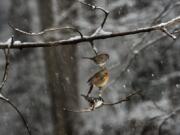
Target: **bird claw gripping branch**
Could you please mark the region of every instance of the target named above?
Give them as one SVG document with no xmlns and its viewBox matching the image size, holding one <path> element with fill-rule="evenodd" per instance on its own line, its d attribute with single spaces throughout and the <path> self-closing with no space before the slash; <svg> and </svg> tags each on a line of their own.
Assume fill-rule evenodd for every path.
<svg viewBox="0 0 180 135">
<path fill-rule="evenodd" d="M 90 112 L 105 105 L 114 105 L 119 104 L 123 102 L 128 101 L 130 97 L 138 93 L 136 92 L 131 94 L 124 98 L 119 100 L 119 101 L 112 103 L 105 103 L 101 95 L 102 93 L 103 88 L 106 86 L 109 80 L 109 72 L 105 65 L 109 59 L 109 54 L 105 53 L 98 53 L 98 52 L 94 45 L 93 40 L 89 40 L 87 41 L 91 43 L 90 44 L 95 54 L 95 56 L 91 57 L 81 57 L 85 59 L 91 60 L 97 65 L 101 68 L 98 72 L 96 72 L 92 77 L 91 76 L 87 82 L 88 83 L 90 87 L 88 92 L 87 95 L 81 95 L 89 104 L 89 108 L 87 108 L 79 110 L 73 110 L 64 108 L 64 110 L 71 112 Z M 97 9 L 103 11 L 105 15 L 104 19 L 101 25 L 91 36 L 91 37 L 97 35 L 100 30 L 102 30 L 107 18 L 109 12 L 100 7 L 99 7 L 85 3 L 81 1 L 79 2 L 81 3 L 92 8 L 93 9 Z M 95 87 L 99 88 L 99 96 L 97 97 L 93 97 L 89 96 L 92 91 L 94 86 L 97 86 Z"/>
<path fill-rule="evenodd" d="M 102 106 L 104 102 L 103 98 L 99 96 L 100 97 L 91 97 L 84 95 L 80 95 L 83 97 L 84 97 L 85 100 L 88 101 L 89 105 L 92 109 L 93 110 L 94 110 L 101 107 Z"/>
<path fill-rule="evenodd" d="M 85 100 L 89 103 L 89 107 L 84 109 L 77 110 L 73 110 L 65 108 L 64 109 L 65 111 L 72 112 L 80 113 L 81 112 L 89 112 L 94 111 L 94 110 L 99 108 L 103 106 L 104 105 L 104 101 L 102 97 L 91 97 L 84 95 L 80 95 L 83 97 L 84 97 Z"/>
</svg>

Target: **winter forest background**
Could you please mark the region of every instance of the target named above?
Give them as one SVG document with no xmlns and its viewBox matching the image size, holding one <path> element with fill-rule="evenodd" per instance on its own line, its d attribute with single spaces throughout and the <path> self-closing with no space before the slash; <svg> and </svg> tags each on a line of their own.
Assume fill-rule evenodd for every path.
<svg viewBox="0 0 180 135">
<path fill-rule="evenodd" d="M 144 33 L 107 39 L 97 40 L 94 43 L 99 51 L 110 53 L 110 59 L 106 67 L 110 70 L 110 81 L 103 95 L 105 100 L 111 102 L 116 101 L 121 98 L 136 90 L 143 90 L 142 94 L 134 96 L 128 101 L 114 106 L 106 106 L 92 112 L 84 113 L 72 113 L 63 111 L 63 107 L 67 107 L 75 109 L 82 108 L 88 106 L 86 101 L 79 95 L 87 93 L 88 85 L 86 82 L 90 76 L 99 69 L 92 62 L 84 60 L 80 57 L 87 56 L 93 56 L 93 51 L 88 43 L 81 43 L 76 45 L 42 48 L 21 49 L 23 50 L 12 49 L 10 57 L 10 68 L 7 83 L 4 88 L 2 93 L 12 101 L 19 109 L 26 119 L 33 135 L 135 135 L 180 135 L 180 119 L 179 115 L 180 109 L 180 46 L 178 33 L 175 41 L 171 37 L 165 36 L 156 41 L 159 37 L 166 34 L 158 31 L 154 32 Z M 89 7 L 85 6 L 74 0 L 0 0 L 0 42 L 5 42 L 14 33 L 15 39 L 23 42 L 32 41 L 52 41 L 70 38 L 78 34 L 70 31 L 51 32 L 43 36 L 38 36 L 34 37 L 21 34 L 14 31 L 8 26 L 9 22 L 18 28 L 28 31 L 37 32 L 50 27 L 57 27 L 72 26 L 78 28 L 83 34 L 88 35 L 94 32 L 100 24 L 104 16 L 103 12 L 96 10 L 91 10 Z M 110 12 L 109 16 L 103 30 L 112 32 L 133 30 L 139 28 L 149 26 L 170 20 L 180 15 L 180 0 L 86 0 L 85 2 L 97 5 L 102 7 Z M 6 102 L 0 102 L 0 135 L 25 135 L 27 132 L 17 114 Z M 1 58 L 0 64 L 1 76 L 3 75 L 4 65 L 4 58 L 3 51 L 0 52 Z M 179 29 L 178 25 L 172 29 Z M 138 50 L 145 47 L 142 51 Z M 128 68 L 124 69 L 128 64 Z M 155 40 L 151 45 L 150 43 Z"/>
</svg>

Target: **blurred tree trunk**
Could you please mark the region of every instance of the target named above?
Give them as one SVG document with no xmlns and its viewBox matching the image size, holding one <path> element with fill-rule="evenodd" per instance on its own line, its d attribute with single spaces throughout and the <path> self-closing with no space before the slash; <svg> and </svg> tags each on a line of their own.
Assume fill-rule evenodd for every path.
<svg viewBox="0 0 180 135">
<path fill-rule="evenodd" d="M 54 123 L 54 134 L 57 135 L 67 135 L 75 134 L 74 123 L 75 118 L 72 117 L 71 113 L 66 113 L 68 112 L 63 111 L 63 107 L 68 106 L 70 106 L 76 108 L 78 104 L 77 95 L 78 95 L 77 86 L 77 62 L 75 56 L 76 51 L 76 47 L 74 46 L 69 45 L 69 46 L 62 47 L 62 46 L 54 48 L 46 48 L 44 49 L 44 53 L 46 64 L 47 75 L 48 87 L 52 100 L 52 115 Z M 61 13 L 61 12 L 68 9 L 69 5 L 74 3 L 71 1 L 60 0 L 55 2 L 58 4 L 53 5 L 53 0 L 52 1 L 48 0 L 38 0 L 41 25 L 43 30 L 44 29 L 53 26 L 55 18 L 52 17 L 54 17 L 53 12 L 53 8 L 55 8 L 59 10 L 59 17 Z M 63 23 L 66 25 L 69 25 L 70 21 L 71 23 L 75 17 L 76 13 L 74 12 L 75 13 L 69 16 L 70 20 L 66 19 Z M 56 37 L 52 37 L 48 39 L 47 38 L 44 40 L 59 40 L 54 38 Z M 62 25 L 58 27 L 62 27 L 63 24 L 60 24 Z M 58 7 L 53 7 L 53 6 L 57 6 Z"/>
<path fill-rule="evenodd" d="M 31 118 L 25 116 L 28 116 L 28 109 L 25 110 L 25 105 L 27 108 L 28 104 L 29 103 L 23 100 L 25 98 L 21 98 L 26 92 L 24 90 L 27 85 L 27 82 L 31 82 L 30 78 L 28 77 L 29 73 L 25 66 L 22 64 L 24 59 L 27 59 L 29 55 L 30 54 L 34 53 L 32 48 L 27 50 L 19 51 L 11 51 L 14 52 L 12 57 L 10 61 L 13 66 L 13 70 L 14 72 L 8 71 L 10 72 L 8 78 L 8 80 L 6 86 L 10 85 L 15 83 L 13 82 L 19 80 L 17 81 L 21 82 L 6 90 L 5 91 L 7 96 L 17 107 L 25 117 L 25 119 L 29 122 Z M 11 4 L 9 9 L 8 20 L 11 24 L 19 28 L 29 31 L 30 29 L 29 20 L 30 22 L 30 16 L 27 2 L 26 1 L 18 0 L 10 0 Z M 18 118 L 20 117 L 15 115 L 13 115 L 9 112 L 7 112 L 8 117 L 12 117 L 11 120 L 16 119 L 18 119 L 12 122 L 14 124 L 7 127 L 2 127 L 6 130 L 6 134 L 15 134 L 13 135 L 22 134 L 26 134 L 26 130 L 25 132 L 24 127 L 21 123 L 22 123 Z M 13 31 L 12 32 L 15 37 L 15 40 L 26 41 L 28 40 L 27 37 Z M 26 75 L 28 81 L 24 81 L 23 75 Z M 28 60 L 28 64 L 31 64 L 30 60 L 29 62 Z M 14 112 L 14 109 L 10 111 Z M 18 129 L 24 129 L 22 130 L 16 130 Z M 0 132 L 3 134 L 3 131 Z"/>
</svg>

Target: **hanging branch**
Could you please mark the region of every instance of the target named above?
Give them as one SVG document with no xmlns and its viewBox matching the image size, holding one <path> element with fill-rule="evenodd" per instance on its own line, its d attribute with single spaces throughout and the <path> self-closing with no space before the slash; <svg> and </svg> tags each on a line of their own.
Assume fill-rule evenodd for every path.
<svg viewBox="0 0 180 135">
<path fill-rule="evenodd" d="M 93 41 L 90 41 L 91 49 L 92 47 L 93 51 L 97 57 L 98 52 L 97 48 L 95 46 Z"/>
<path fill-rule="evenodd" d="M 141 28 L 134 30 L 123 32 L 119 32 L 113 33 L 103 34 L 92 36 L 83 36 L 83 38 L 79 38 L 79 37 L 72 38 L 65 40 L 54 41 L 46 42 L 31 42 L 17 43 L 12 46 L 11 49 L 18 49 L 27 48 L 44 47 L 50 47 L 64 45 L 76 45 L 78 43 L 86 42 L 90 42 L 95 40 L 106 39 L 116 37 L 131 35 L 135 34 L 148 32 L 155 31 L 162 31 L 163 28 L 166 27 L 172 26 L 178 24 L 180 24 L 180 16 L 177 17 L 169 21 L 152 26 L 151 27 Z M 0 49 L 3 49 L 8 48 L 8 44 L 6 43 L 0 43 Z M 172 34 L 172 37 L 174 37 L 174 34 Z M 179 33 L 179 30 L 176 31 Z"/>
<path fill-rule="evenodd" d="M 5 97 L 0 93 L 0 99 L 4 101 L 9 104 L 12 108 L 14 108 L 16 112 L 17 112 L 21 119 L 23 123 L 26 128 L 29 135 L 31 135 L 31 132 L 29 127 L 23 115 L 16 106 L 16 105 L 13 104 L 9 99 Z"/>
<path fill-rule="evenodd" d="M 80 3 L 93 9 L 94 10 L 101 10 L 105 15 L 103 20 L 99 28 L 97 28 L 93 34 L 90 35 L 93 36 L 94 36 L 98 34 L 103 28 L 109 14 L 109 11 L 108 11 L 101 7 L 89 4 L 85 3 L 86 2 L 79 1 Z M 98 51 L 94 44 L 93 40 L 89 42 L 91 43 L 90 44 L 95 54 L 96 56 L 98 52 Z"/>
<path fill-rule="evenodd" d="M 23 123 L 25 126 L 29 135 L 31 135 L 31 133 L 27 123 L 23 115 L 22 114 L 14 104 L 7 98 L 2 95 L 2 93 L 1 93 L 4 86 L 7 80 L 8 72 L 10 61 L 9 62 L 10 53 L 10 49 L 14 44 L 14 36 L 11 37 L 11 42 L 9 43 L 8 41 L 8 48 L 7 50 L 5 49 L 4 48 L 5 60 L 6 61 L 5 66 L 3 78 L 0 86 L 0 99 L 4 101 L 10 105 L 10 106 L 14 108 L 20 117 L 23 122 Z"/>
<path fill-rule="evenodd" d="M 86 2 L 79 1 L 80 3 L 85 5 L 88 6 L 94 10 L 102 10 L 100 11 L 104 12 L 105 16 L 102 22 L 100 27 L 101 27 L 102 30 L 104 26 L 104 25 L 106 22 L 107 18 L 109 14 L 109 11 L 108 11 L 101 7 L 89 4 L 85 3 Z"/>
<path fill-rule="evenodd" d="M 10 62 L 9 61 L 10 51 L 10 47 L 13 46 L 14 40 L 14 36 L 11 37 L 11 42 L 8 46 L 8 47 L 7 51 L 6 49 L 2 50 L 4 51 L 5 59 L 5 63 L 4 72 L 2 80 L 0 87 L 0 92 L 2 92 L 2 90 L 7 80 L 9 66 Z"/>
<path fill-rule="evenodd" d="M 123 98 L 116 102 L 112 103 L 108 103 L 104 102 L 103 98 L 101 97 L 91 97 L 83 95 L 82 95 L 84 98 L 89 104 L 89 108 L 82 109 L 80 110 L 76 110 L 64 108 L 64 111 L 79 113 L 86 112 L 90 112 L 100 108 L 106 105 L 111 105 L 111 106 L 123 103 L 124 102 L 129 101 L 132 96 L 139 94 L 140 91 L 141 93 L 141 90 L 137 91 L 134 91 L 136 92 L 130 94 L 124 98 Z"/>
</svg>

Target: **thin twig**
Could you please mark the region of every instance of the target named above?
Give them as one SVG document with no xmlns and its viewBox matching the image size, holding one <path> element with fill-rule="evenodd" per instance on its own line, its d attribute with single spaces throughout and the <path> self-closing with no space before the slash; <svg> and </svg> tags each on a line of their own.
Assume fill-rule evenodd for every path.
<svg viewBox="0 0 180 135">
<path fill-rule="evenodd" d="M 128 56 L 130 57 L 130 60 L 128 60 L 127 65 L 126 63 L 124 70 L 123 68 L 122 73 L 128 69 L 131 64 L 133 60 L 136 56 L 138 53 L 139 52 L 144 49 L 146 48 L 144 46 L 149 46 L 153 44 L 158 41 L 164 37 L 166 36 L 162 36 L 152 41 L 147 43 L 148 44 L 143 45 L 143 48 L 142 46 L 140 51 L 139 49 L 138 52 L 136 48 L 136 47 L 142 44 L 144 41 L 146 37 L 147 33 L 145 34 L 144 35 L 141 40 L 141 41 L 134 45 L 133 44 L 132 52 L 133 50 L 132 56 Z M 151 23 L 151 25 L 155 24 L 156 24 L 156 22 L 160 21 L 157 19 L 161 18 L 162 15 L 163 17 L 164 12 L 165 14 L 167 10 L 171 7 L 172 3 L 173 2 L 169 2 L 164 8 L 157 16 L 158 17 L 155 17 Z M 137 53 L 135 52 L 137 51 Z"/>
<path fill-rule="evenodd" d="M 123 66 L 121 69 L 121 70 L 118 77 L 117 77 L 111 85 L 117 82 L 121 77 L 127 70 L 130 66 L 133 61 L 136 57 L 136 56 L 140 54 L 140 52 L 141 52 L 147 48 L 153 45 L 157 42 L 161 40 L 166 37 L 167 37 L 167 35 L 163 35 L 155 39 L 150 41 L 146 44 L 142 46 L 138 49 L 132 50 L 132 51 L 128 56 L 127 61 Z M 174 32 L 171 34 L 176 34 L 180 33 L 180 30 L 178 30 Z M 115 68 L 114 66 L 113 68 Z"/>
<path fill-rule="evenodd" d="M 89 103 L 89 107 L 84 109 L 79 110 L 75 110 L 64 108 L 65 111 L 74 112 L 79 112 L 77 113 L 84 112 L 90 112 L 102 107 L 104 102 L 103 98 L 101 97 L 91 97 L 84 95 L 80 95 Z"/>
<path fill-rule="evenodd" d="M 161 20 L 159 19 L 162 19 L 162 17 L 167 11 L 171 6 L 172 4 L 172 2 L 170 1 L 159 14 L 155 17 L 151 23 L 151 25 L 154 25 Z M 139 42 L 134 45 L 133 44 L 133 49 L 135 49 L 135 47 L 136 47 L 143 44 L 143 43 L 146 38 L 148 33 L 144 34 L 142 38 Z"/>
<path fill-rule="evenodd" d="M 4 86 L 7 80 L 8 72 L 10 61 L 9 62 L 10 53 L 10 49 L 14 44 L 14 36 L 12 36 L 11 39 L 11 43 L 8 43 L 8 47 L 6 52 L 6 49 L 4 49 L 5 59 L 6 60 L 4 72 L 3 78 L 0 86 L 0 99 L 4 101 L 13 107 L 19 115 L 23 122 L 27 130 L 29 135 L 31 135 L 30 129 L 29 128 L 27 124 L 25 119 L 22 114 L 18 109 L 8 98 L 4 97 L 1 93 Z"/>
<path fill-rule="evenodd" d="M 29 135 L 31 135 L 31 132 L 29 127 L 23 115 L 16 106 L 16 105 L 13 104 L 9 99 L 5 97 L 1 94 L 0 95 L 0 99 L 6 102 L 7 103 L 12 107 L 13 107 L 20 117 L 23 122 L 23 123 L 26 128 Z"/>
<path fill-rule="evenodd" d="M 142 90 L 137 90 L 139 91 L 135 91 L 135 92 L 130 94 L 124 98 L 123 98 L 116 102 L 112 103 L 103 103 L 103 105 L 114 105 L 119 104 L 123 102 L 125 102 L 129 100 L 130 100 L 131 97 L 140 93 Z"/>
<path fill-rule="evenodd" d="M 170 37 L 175 40 L 176 38 L 176 36 L 175 35 L 170 33 L 165 27 L 163 27 L 160 29 Z"/>
<path fill-rule="evenodd" d="M 4 72 L 2 80 L 0 87 L 0 92 L 2 92 L 2 90 L 7 80 L 9 66 L 10 62 L 9 63 L 10 51 L 10 47 L 12 47 L 14 42 L 14 36 L 11 37 L 11 42 L 8 46 L 7 52 L 5 48 L 4 50 L 5 60 L 6 62 L 5 63 Z"/>
<path fill-rule="evenodd" d="M 67 29 L 72 30 L 78 33 L 81 37 L 82 38 L 83 38 L 83 34 L 77 29 L 72 27 L 64 27 L 60 28 L 56 27 L 46 29 L 42 31 L 36 33 L 32 32 L 27 32 L 18 28 L 14 27 L 13 25 L 9 23 L 9 25 L 13 30 L 21 33 L 24 34 L 31 36 L 38 36 L 43 35 L 49 32 L 63 30 L 67 30 L 65 29 L 69 30 Z"/>
<path fill-rule="evenodd" d="M 93 31 L 93 34 L 91 34 L 92 37 L 98 34 L 103 28 L 106 22 L 107 18 L 109 14 L 109 11 L 108 11 L 101 7 L 94 5 L 89 4 L 81 1 L 79 1 L 80 3 L 93 9 L 94 10 L 101 10 L 105 15 L 103 20 L 99 28 L 96 29 L 94 33 Z M 98 51 L 97 53 L 97 49 L 94 45 L 93 41 L 94 40 L 90 41 L 91 46 L 96 55 L 97 55 Z"/>
<path fill-rule="evenodd" d="M 89 108 L 82 109 L 78 110 L 75 110 L 64 108 L 63 107 L 64 111 L 79 113 L 86 112 L 91 112 L 96 110 L 104 106 L 105 105 L 115 105 L 120 104 L 129 100 L 130 100 L 131 97 L 135 95 L 140 94 L 138 93 L 142 91 L 140 89 L 139 91 L 135 91 L 135 92 L 130 94 L 124 98 L 116 102 L 112 103 L 108 103 L 104 102 L 104 99 L 103 101 L 102 96 L 100 100 L 99 97 L 92 97 L 84 96 L 83 94 L 83 96 L 86 100 L 87 101 L 88 101 L 90 105 Z M 86 99 L 87 98 L 89 99 Z"/>
<path fill-rule="evenodd" d="M 164 124 L 165 124 L 167 120 L 176 115 L 177 115 L 178 112 L 180 112 L 180 108 L 177 108 L 177 109 L 173 111 L 167 115 L 165 117 L 159 125 L 158 128 L 158 135 L 161 135 L 162 133 L 162 128 Z"/>
<path fill-rule="evenodd" d="M 80 3 L 90 7 L 94 10 L 97 10 L 95 9 L 100 10 L 103 12 L 104 12 L 105 16 L 101 24 L 101 30 L 103 28 L 109 14 L 109 11 L 108 11 L 101 7 L 93 5 L 80 1 L 79 0 Z"/>
<path fill-rule="evenodd" d="M 93 41 L 90 42 L 91 47 L 93 50 L 96 56 L 98 53 L 97 48 L 95 46 Z"/>
</svg>

